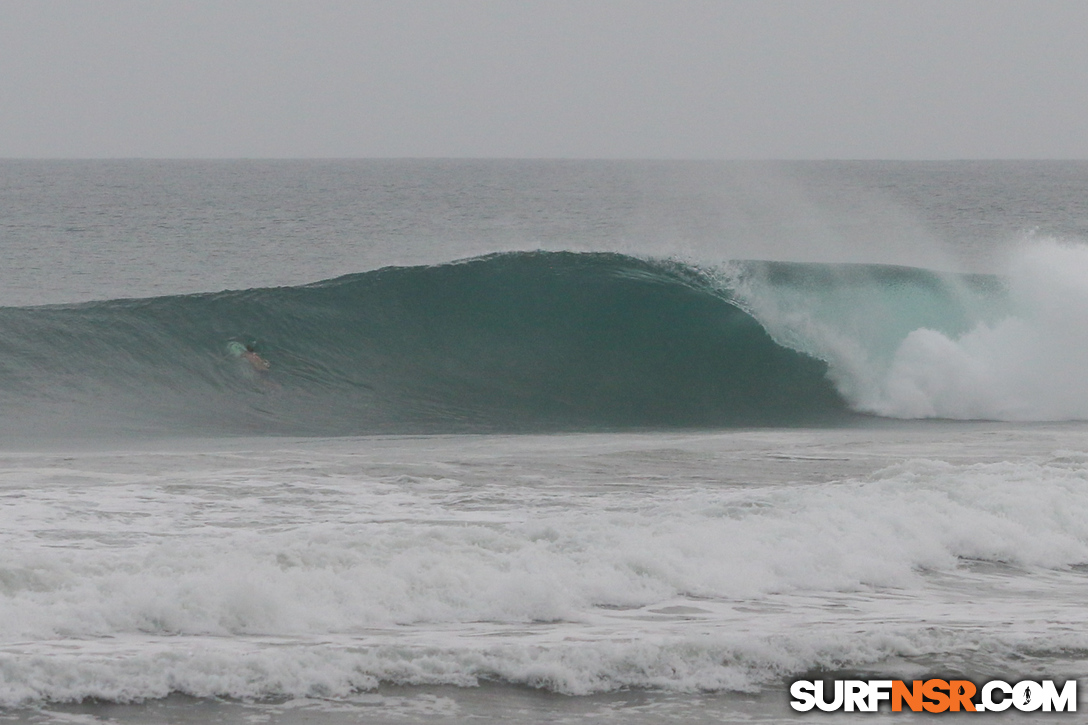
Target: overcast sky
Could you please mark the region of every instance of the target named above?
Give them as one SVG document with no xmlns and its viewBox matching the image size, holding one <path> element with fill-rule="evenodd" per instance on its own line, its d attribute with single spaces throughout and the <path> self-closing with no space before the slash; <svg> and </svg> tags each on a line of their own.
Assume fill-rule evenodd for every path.
<svg viewBox="0 0 1088 725">
<path fill-rule="evenodd" d="M 510 0 L 419 1 L 257 0 L 0 0 L 0 157 L 540 157 L 671 158 L 1088 158 L 1088 2 L 969 0 L 770 1 Z"/>
</svg>

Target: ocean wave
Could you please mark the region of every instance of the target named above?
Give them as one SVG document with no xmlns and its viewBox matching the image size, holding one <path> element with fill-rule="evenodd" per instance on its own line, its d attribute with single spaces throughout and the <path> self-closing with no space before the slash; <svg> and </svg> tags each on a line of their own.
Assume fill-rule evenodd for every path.
<svg viewBox="0 0 1088 725">
<path fill-rule="evenodd" d="M 671 262 L 641 260 L 616 254 L 510 253 L 435 266 L 381 269 L 305 286 L 44 307 L 0 309 L 0 397 L 7 429 L 40 434 L 94 430 L 133 432 L 333 434 L 542 430 L 799 423 L 842 415 L 845 406 L 826 376 L 824 362 L 774 342 L 764 328 L 697 268 Z M 227 351 L 247 345 L 270 366 L 266 371 Z"/>
<path fill-rule="evenodd" d="M 214 435 L 229 434 L 344 435 L 382 433 L 483 432 L 833 424 L 858 414 L 903 418 L 1034 420 L 1088 420 L 1088 387 L 1081 384 L 1081 362 L 1087 355 L 1088 247 L 1042 242 L 1022 252 L 1006 276 L 953 274 L 906 267 L 742 261 L 710 266 L 601 253 L 545 252 L 504 253 L 433 266 L 384 268 L 304 286 L 0 310 L 0 431 L 39 437 L 93 433 Z"/>
</svg>

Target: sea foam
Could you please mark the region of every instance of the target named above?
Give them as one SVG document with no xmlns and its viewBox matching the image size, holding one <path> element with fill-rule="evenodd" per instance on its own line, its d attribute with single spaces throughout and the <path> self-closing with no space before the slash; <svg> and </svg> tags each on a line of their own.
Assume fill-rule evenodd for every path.
<svg viewBox="0 0 1088 725">
<path fill-rule="evenodd" d="M 930 602 L 932 591 L 981 576 L 963 568 L 964 560 L 1036 571 L 1052 592 L 1081 590 L 1081 577 L 1070 568 L 1088 561 L 1088 458 L 1068 453 L 1047 460 L 961 465 L 929 460 L 907 460 L 866 476 L 815 483 L 744 486 L 715 483 L 700 454 L 682 455 L 670 449 L 659 453 L 681 471 L 696 465 L 701 474 L 654 481 L 625 477 L 610 454 L 558 462 L 555 470 L 521 476 L 514 457 L 501 464 L 480 455 L 427 465 L 443 475 L 374 475 L 388 463 L 366 465 L 346 450 L 204 456 L 185 475 L 162 472 L 169 460 L 154 456 L 73 460 L 62 470 L 25 458 L 5 469 L 0 512 L 5 558 L 0 581 L 0 700 L 7 704 L 94 697 L 126 701 L 180 692 L 241 697 L 339 695 L 385 682 L 464 685 L 492 679 L 579 694 L 631 686 L 689 690 L 749 689 L 810 668 L 852 666 L 925 652 L 940 635 L 942 652 L 985 647 L 998 666 L 1026 647 L 1058 647 L 1076 597 L 1051 596 L 1043 616 L 1035 598 L 962 602 L 955 607 L 955 637 L 932 629 L 950 618 L 949 609 Z M 584 477 L 605 464 L 614 468 L 613 480 L 593 484 Z M 994 618 L 1024 624 L 995 636 Z M 489 459 L 490 480 L 473 475 Z"/>
</svg>

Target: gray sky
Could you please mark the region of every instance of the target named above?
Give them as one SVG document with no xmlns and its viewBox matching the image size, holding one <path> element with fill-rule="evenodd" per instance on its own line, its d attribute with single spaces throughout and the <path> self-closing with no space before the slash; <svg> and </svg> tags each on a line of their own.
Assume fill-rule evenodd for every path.
<svg viewBox="0 0 1088 725">
<path fill-rule="evenodd" d="M 0 157 L 391 157 L 834 158 L 1088 158 L 1088 2 L 953 0 L 782 2 L 591 0 L 368 1 L 190 0 L 0 0 Z"/>
</svg>

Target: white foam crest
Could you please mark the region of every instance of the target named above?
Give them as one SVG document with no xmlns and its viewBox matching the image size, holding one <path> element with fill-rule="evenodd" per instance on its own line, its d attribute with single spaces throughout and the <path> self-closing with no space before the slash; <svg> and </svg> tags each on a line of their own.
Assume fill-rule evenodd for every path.
<svg viewBox="0 0 1088 725">
<path fill-rule="evenodd" d="M 387 683 L 470 686 L 489 679 L 578 694 L 638 686 L 683 691 L 752 689 L 813 668 L 835 669 L 941 653 L 942 663 L 961 656 L 1004 675 L 1029 651 L 1057 651 L 1071 643 L 1067 632 L 1085 631 L 1082 572 L 1072 565 L 1088 562 L 1088 455 L 1071 449 L 1010 462 L 964 465 L 909 459 L 870 475 L 828 482 L 735 485 L 721 468 L 762 450 L 804 449 L 810 435 L 738 434 L 644 449 L 640 438 L 616 444 L 594 438 L 564 458 L 570 439 L 546 439 L 549 467 L 526 463 L 495 439 L 450 442 L 452 460 L 436 459 L 427 440 L 423 462 L 391 465 L 379 441 L 347 442 L 267 454 L 15 458 L 0 473 L 0 707 L 93 697 L 118 702 L 161 697 L 172 692 L 239 697 L 339 697 Z"/>
<path fill-rule="evenodd" d="M 902 342 L 878 394 L 857 401 L 860 408 L 883 415 L 912 418 L 937 417 L 960 419 L 1045 420 L 1088 420 L 1088 379 L 1085 375 L 1085 364 L 1088 359 L 1088 246 L 1047 241 L 1034 244 L 1015 254 L 1008 274 L 1014 314 L 994 325 L 980 324 L 961 337 L 950 337 L 930 329 L 915 330 Z"/>
<path fill-rule="evenodd" d="M 589 621 L 598 607 L 643 607 L 680 597 L 734 600 L 790 591 L 858 591 L 881 587 L 917 588 L 920 570 L 954 571 L 963 557 L 1055 569 L 1088 561 L 1088 467 L 1065 458 L 1060 465 L 1025 462 L 963 466 L 927 461 L 900 464 L 869 480 L 756 488 L 702 486 L 649 492 L 623 489 L 579 497 L 563 489 L 563 506 L 552 505 L 551 493 L 525 485 L 459 488 L 366 482 L 315 483 L 308 497 L 297 483 L 289 493 L 290 505 L 266 490 L 264 502 L 249 494 L 224 502 L 219 491 L 111 490 L 119 516 L 111 520 L 108 501 L 91 513 L 75 505 L 85 494 L 21 491 L 17 507 L 0 507 L 8 532 L 0 575 L 0 635 L 3 639 L 112 636 L 129 633 L 184 635 L 302 635 L 363 632 L 371 628 L 433 623 Z M 54 505 L 40 508 L 26 498 L 46 496 Z M 489 510 L 463 505 L 466 500 L 488 503 Z M 51 534 L 66 531 L 60 543 Z"/>
<path fill-rule="evenodd" d="M 789 674 L 821 667 L 847 667 L 920 652 L 932 646 L 977 650 L 980 643 L 1013 654 L 1017 643 L 975 633 L 956 635 L 957 642 L 941 641 L 923 628 L 905 632 L 875 630 L 866 632 L 796 632 L 782 637 L 717 634 L 632 641 L 575 642 L 544 646 L 512 644 L 455 647 L 355 646 L 339 644 L 232 642 L 186 638 L 181 648 L 158 642 L 136 646 L 66 645 L 63 652 L 23 647 L 0 652 L 0 707 L 18 707 L 43 702 L 69 702 L 92 698 L 113 702 L 136 702 L 180 692 L 194 697 L 273 698 L 340 698 L 387 683 L 402 685 L 449 685 L 470 687 L 489 680 L 530 686 L 575 696 L 633 687 L 687 692 L 708 691 L 754 691 Z"/>
<path fill-rule="evenodd" d="M 977 672 L 1033 674 L 1023 655 L 1088 646 L 1084 635 L 1056 632 L 1028 640 L 1016 633 L 988 632 L 962 628 L 943 633 L 926 626 L 886 626 L 853 621 L 847 626 L 808 626 L 781 634 L 721 633 L 611 641 L 481 645 L 477 642 L 455 647 L 221 640 L 186 637 L 179 642 L 67 643 L 60 647 L 9 647 L 0 653 L 0 707 L 23 707 L 44 702 L 76 702 L 90 698 L 119 703 L 136 702 L 181 693 L 195 697 L 270 698 L 344 698 L 383 684 L 474 687 L 489 681 L 528 686 L 569 695 L 584 695 L 628 688 L 650 688 L 676 692 L 752 692 L 798 673 L 820 669 L 850 669 L 938 650 L 950 657 L 969 657 Z"/>
</svg>

